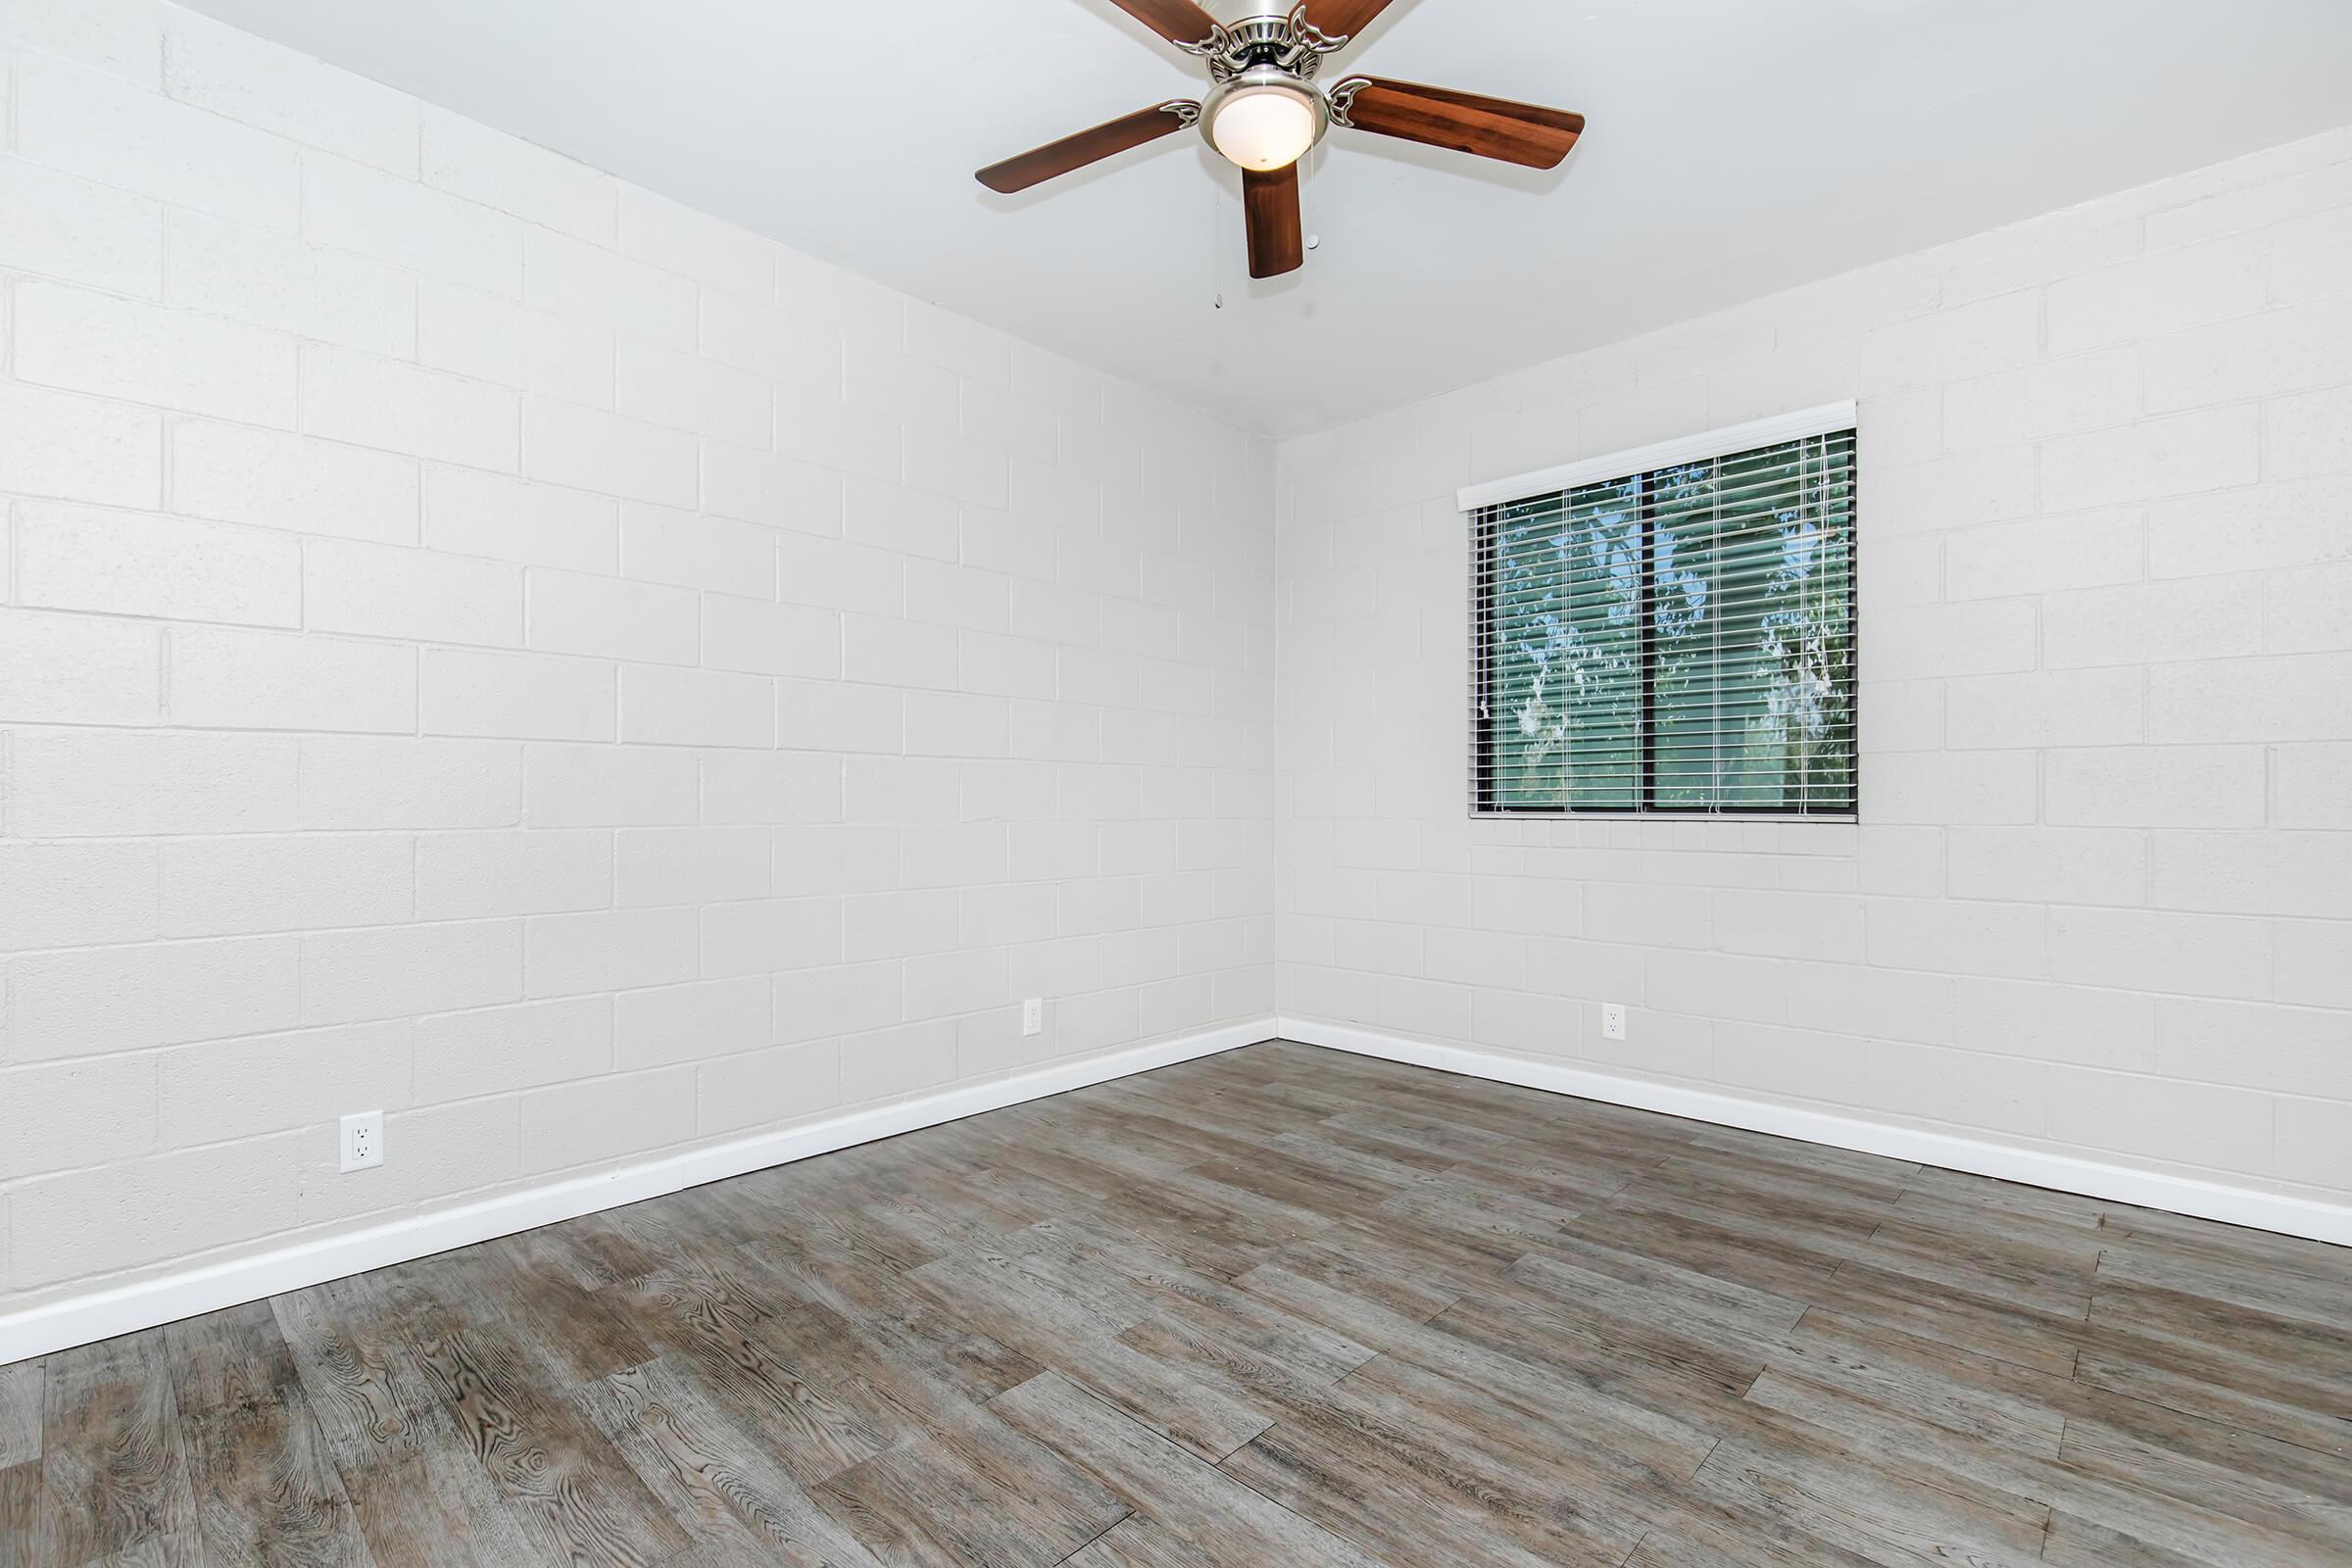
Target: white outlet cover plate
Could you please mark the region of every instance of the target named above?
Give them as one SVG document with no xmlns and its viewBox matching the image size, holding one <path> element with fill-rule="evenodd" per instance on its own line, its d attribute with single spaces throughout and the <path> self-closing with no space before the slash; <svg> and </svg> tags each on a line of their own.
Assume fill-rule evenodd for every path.
<svg viewBox="0 0 2352 1568">
<path fill-rule="evenodd" d="M 382 1166 L 384 1159 L 384 1118 L 381 1110 L 345 1115 L 340 1120 L 340 1170 L 345 1173 Z"/>
<path fill-rule="evenodd" d="M 1023 1004 L 1023 1016 L 1022 1027 L 1024 1036 L 1034 1036 L 1040 1034 L 1043 1026 L 1042 1011 L 1042 999 L 1027 999 Z"/>
<path fill-rule="evenodd" d="M 1604 1004 L 1602 1009 L 1602 1022 L 1604 1039 L 1623 1040 L 1627 1038 L 1627 1018 L 1625 1005 L 1620 1004 Z"/>
</svg>

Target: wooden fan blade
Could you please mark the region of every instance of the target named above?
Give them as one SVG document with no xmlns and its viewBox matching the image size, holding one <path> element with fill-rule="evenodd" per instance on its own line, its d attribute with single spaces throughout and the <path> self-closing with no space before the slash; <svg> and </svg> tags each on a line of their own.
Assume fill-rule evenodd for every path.
<svg viewBox="0 0 2352 1568">
<path fill-rule="evenodd" d="M 1187 45 L 1206 42 L 1217 31 L 1216 19 L 1193 0 L 1111 0 L 1119 7 L 1174 44 Z"/>
<path fill-rule="evenodd" d="M 1288 273 L 1302 266 L 1304 255 L 1298 165 L 1271 172 L 1244 171 L 1244 189 L 1251 276 L 1259 279 Z"/>
<path fill-rule="evenodd" d="M 1200 105 L 1189 100 L 1173 102 L 1138 112 L 1049 144 L 977 172 L 979 182 L 1000 193 L 1012 194 L 1174 132 L 1196 122 Z"/>
<path fill-rule="evenodd" d="M 1586 124 L 1583 115 L 1401 81 L 1358 76 L 1334 87 L 1332 97 L 1345 108 L 1346 122 L 1355 128 L 1539 169 L 1556 169 L 1576 143 Z"/>
<path fill-rule="evenodd" d="M 1351 39 L 1385 11 L 1394 0 L 1305 0 L 1306 22 L 1333 40 Z"/>
</svg>

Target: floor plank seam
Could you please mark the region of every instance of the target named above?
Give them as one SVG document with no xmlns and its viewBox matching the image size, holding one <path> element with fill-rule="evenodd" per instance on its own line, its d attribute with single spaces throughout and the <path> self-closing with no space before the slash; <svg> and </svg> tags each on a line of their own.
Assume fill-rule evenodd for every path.
<svg viewBox="0 0 2352 1568">
<path fill-rule="evenodd" d="M 1122 1524 L 1140 1516 L 1132 1505 L 1122 1504 L 1119 1515 L 1054 1563 L 1053 1568 L 1060 1568 L 1086 1550 Z"/>
<path fill-rule="evenodd" d="M 1298 1511 L 1250 1482 L 1249 1478 L 1223 1470 L 1220 1463 L 1219 1473 L 1277 1509 L 1310 1529 L 1325 1533 L 1364 1552 L 1379 1562 L 1381 1548 L 1377 1543 L 1361 1541 L 1335 1526 L 1322 1523 Z M 1277 1423 L 1267 1431 L 1274 1431 L 1281 1423 Z M 1248 1448 L 1250 1444 L 1244 1444 L 1241 1448 Z"/>
</svg>

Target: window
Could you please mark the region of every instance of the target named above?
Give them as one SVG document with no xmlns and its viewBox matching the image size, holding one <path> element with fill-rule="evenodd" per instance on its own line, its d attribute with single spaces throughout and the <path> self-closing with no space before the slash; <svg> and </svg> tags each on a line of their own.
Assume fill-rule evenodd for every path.
<svg viewBox="0 0 2352 1568">
<path fill-rule="evenodd" d="M 1852 815 L 1856 805 L 1854 606 L 1855 428 L 1849 405 L 1463 493 L 1473 526 L 1473 810 L 1495 814 L 1567 812 Z M 1759 440 L 1795 425 L 1809 434 Z"/>
</svg>

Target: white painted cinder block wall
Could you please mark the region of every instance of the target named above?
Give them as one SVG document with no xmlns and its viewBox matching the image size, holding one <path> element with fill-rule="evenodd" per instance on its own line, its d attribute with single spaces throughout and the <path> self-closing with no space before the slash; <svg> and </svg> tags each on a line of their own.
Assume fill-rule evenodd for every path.
<svg viewBox="0 0 2352 1568">
<path fill-rule="evenodd" d="M 2352 1200 L 2352 129 L 2242 160 L 1515 374 L 1280 449 L 1281 735 L 1279 982 L 1284 1019 L 1327 1022 L 2336 1203 Z M 1860 399 L 1862 824 L 1468 820 L 1466 809 L 1466 534 L 1455 487 L 1845 398 Z M 1601 1002 L 1633 1004 L 1629 1041 L 1601 1039 Z"/>
<path fill-rule="evenodd" d="M 906 1096 L 1272 1013 L 1272 453 L 1232 429 L 504 136 L 152 0 L 15 0 L 0 19 L 0 752 L 7 786 L 0 827 L 0 1308 L 15 1308 Z M 335 1116 L 388 1109 L 388 1165 L 337 1175 Z M 1019 999 L 1052 998 L 1044 1035 L 1021 1036 Z"/>
<path fill-rule="evenodd" d="M 1530 371 L 1281 450 L 480 127 L 148 0 L 0 0 L 0 1314 L 494 1198 L 856 1108 L 1266 1017 L 1284 1013 L 2335 1200 L 2352 1197 L 2352 132 L 2293 147 Z M 1463 800 L 1463 483 L 1854 394 L 1864 420 L 1865 826 L 1471 823 Z M 389 1165 L 336 1175 L 333 1116 L 389 1109 Z M 1600 1001 L 1635 1004 L 1632 1041 L 1598 1040 Z M 1019 1036 L 1018 998 L 1055 998 L 1045 1037 Z"/>
</svg>

